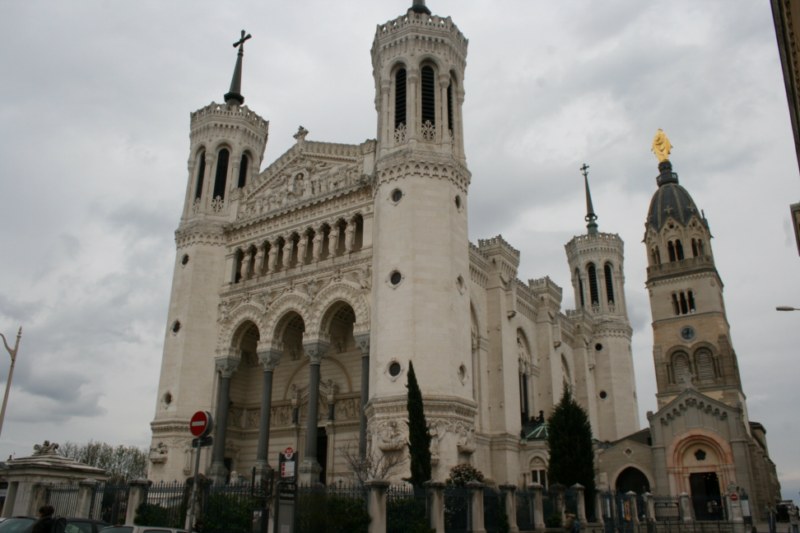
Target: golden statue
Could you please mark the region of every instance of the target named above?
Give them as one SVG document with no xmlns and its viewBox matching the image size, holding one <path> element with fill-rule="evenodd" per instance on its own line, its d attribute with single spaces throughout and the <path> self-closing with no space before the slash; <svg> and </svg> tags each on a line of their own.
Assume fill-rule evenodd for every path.
<svg viewBox="0 0 800 533">
<path fill-rule="evenodd" d="M 669 160 L 669 156 L 672 148 L 672 146 L 668 138 L 660 127 L 654 138 L 651 151 L 655 154 L 659 161 L 662 162 Z"/>
</svg>

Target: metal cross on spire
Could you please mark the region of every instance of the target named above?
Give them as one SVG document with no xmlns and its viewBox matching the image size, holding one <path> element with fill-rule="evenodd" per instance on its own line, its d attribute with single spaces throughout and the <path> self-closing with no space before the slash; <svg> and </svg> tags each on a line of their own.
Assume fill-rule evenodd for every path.
<svg viewBox="0 0 800 533">
<path fill-rule="evenodd" d="M 587 213 L 585 217 L 587 224 L 588 234 L 597 234 L 597 216 L 594 212 L 588 180 L 588 172 L 589 166 L 584 163 L 580 169 L 583 175 L 585 184 L 585 193 L 586 197 Z"/>
<path fill-rule="evenodd" d="M 224 95 L 225 103 L 229 105 L 242 105 L 244 102 L 244 98 L 241 92 L 241 78 L 243 55 L 243 48 L 245 41 L 249 40 L 253 36 L 250 34 L 245 32 L 245 30 L 241 30 L 241 36 L 239 40 L 232 44 L 234 48 L 238 47 L 237 59 L 233 75 L 229 92 Z"/>
</svg>

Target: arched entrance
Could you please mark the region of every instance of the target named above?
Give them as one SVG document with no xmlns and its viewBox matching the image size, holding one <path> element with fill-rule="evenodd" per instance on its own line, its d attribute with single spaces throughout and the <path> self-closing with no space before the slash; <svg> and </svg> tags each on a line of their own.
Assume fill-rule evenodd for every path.
<svg viewBox="0 0 800 533">
<path fill-rule="evenodd" d="M 641 495 L 642 494 L 650 491 L 650 487 L 649 482 L 645 474 L 635 467 L 626 467 L 617 477 L 615 487 L 618 494 L 625 494 L 631 491 Z"/>
</svg>

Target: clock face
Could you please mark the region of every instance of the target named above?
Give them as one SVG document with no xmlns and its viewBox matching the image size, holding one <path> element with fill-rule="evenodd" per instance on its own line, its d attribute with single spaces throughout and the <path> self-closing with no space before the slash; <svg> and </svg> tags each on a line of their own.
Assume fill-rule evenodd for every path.
<svg viewBox="0 0 800 533">
<path fill-rule="evenodd" d="M 681 328 L 680 333 L 681 337 L 685 340 L 690 340 L 694 338 L 695 334 L 694 329 L 689 326 L 685 326 Z"/>
</svg>

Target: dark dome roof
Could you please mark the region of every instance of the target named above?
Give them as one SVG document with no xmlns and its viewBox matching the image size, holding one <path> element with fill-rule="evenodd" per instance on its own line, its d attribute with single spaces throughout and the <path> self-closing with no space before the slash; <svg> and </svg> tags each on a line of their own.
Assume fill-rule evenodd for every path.
<svg viewBox="0 0 800 533">
<path fill-rule="evenodd" d="M 680 224 L 686 226 L 693 216 L 702 218 L 692 198 L 686 189 L 679 185 L 677 174 L 672 172 L 672 167 L 670 161 L 665 161 L 659 164 L 660 175 L 656 178 L 659 187 L 652 197 L 648 213 L 647 225 L 657 231 L 661 230 L 663 226 L 670 217 Z"/>
</svg>

